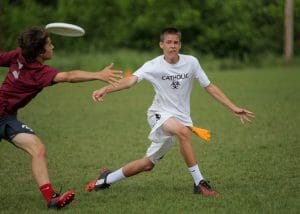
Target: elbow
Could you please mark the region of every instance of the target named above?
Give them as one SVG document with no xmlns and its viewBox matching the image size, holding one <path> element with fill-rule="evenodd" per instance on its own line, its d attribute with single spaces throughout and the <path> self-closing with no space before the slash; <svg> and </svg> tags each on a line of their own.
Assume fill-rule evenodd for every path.
<svg viewBox="0 0 300 214">
<path fill-rule="evenodd" d="M 205 90 L 210 93 L 211 92 L 214 90 L 214 86 L 211 82 L 209 85 L 205 87 Z"/>
<path fill-rule="evenodd" d="M 61 72 L 57 74 L 54 79 L 54 82 L 72 82 L 74 81 L 70 74 L 67 72 Z"/>
</svg>

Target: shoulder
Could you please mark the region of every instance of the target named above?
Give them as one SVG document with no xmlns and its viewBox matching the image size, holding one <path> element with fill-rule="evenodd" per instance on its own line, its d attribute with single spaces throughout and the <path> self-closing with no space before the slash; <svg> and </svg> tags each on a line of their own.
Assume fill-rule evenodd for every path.
<svg viewBox="0 0 300 214">
<path fill-rule="evenodd" d="M 147 61 L 143 64 L 142 68 L 147 70 L 150 69 L 154 68 L 161 65 L 161 64 L 163 60 L 163 56 L 159 56 L 157 57 L 156 57 L 152 59 Z"/>
<path fill-rule="evenodd" d="M 9 51 L 4 51 L 0 50 L 0 57 L 3 58 L 11 58 L 9 59 L 16 58 L 14 59 L 20 58 L 21 55 L 22 57 L 22 52 L 21 48 L 16 48 L 16 49 Z"/>
<path fill-rule="evenodd" d="M 195 56 L 182 54 L 179 54 L 180 58 L 181 58 L 186 61 L 193 62 L 193 63 L 198 62 L 198 60 Z"/>
<path fill-rule="evenodd" d="M 148 63 L 146 64 L 153 65 L 160 64 L 163 60 L 163 55 L 159 55 L 161 56 L 158 56 L 146 62 L 145 64 Z"/>
</svg>

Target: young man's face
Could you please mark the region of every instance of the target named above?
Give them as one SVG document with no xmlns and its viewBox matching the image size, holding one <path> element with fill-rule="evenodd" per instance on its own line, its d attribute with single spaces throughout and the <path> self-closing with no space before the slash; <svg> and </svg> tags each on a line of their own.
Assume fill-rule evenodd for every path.
<svg viewBox="0 0 300 214">
<path fill-rule="evenodd" d="M 53 51 L 54 47 L 52 43 L 50 38 L 48 36 L 47 41 L 47 42 L 45 46 L 44 47 L 45 52 L 39 55 L 42 59 L 44 61 L 52 58 L 53 54 Z"/>
<path fill-rule="evenodd" d="M 181 42 L 178 36 L 179 35 L 173 34 L 166 34 L 164 38 L 164 40 L 159 43 L 160 46 L 163 50 L 164 55 L 167 61 L 171 60 L 172 61 L 178 61 L 178 56 L 181 46 Z"/>
</svg>

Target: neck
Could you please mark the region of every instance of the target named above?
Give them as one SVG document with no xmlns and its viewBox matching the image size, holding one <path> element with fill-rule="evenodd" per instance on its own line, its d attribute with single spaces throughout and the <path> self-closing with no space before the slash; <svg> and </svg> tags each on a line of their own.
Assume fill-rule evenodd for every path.
<svg viewBox="0 0 300 214">
<path fill-rule="evenodd" d="M 179 55 L 175 56 L 177 57 L 173 57 L 169 58 L 165 56 L 164 57 L 165 61 L 169 63 L 170 64 L 176 64 L 179 60 Z"/>
<path fill-rule="evenodd" d="M 38 56 L 36 59 L 37 61 L 43 64 L 44 63 L 44 59 L 43 58 Z"/>
</svg>

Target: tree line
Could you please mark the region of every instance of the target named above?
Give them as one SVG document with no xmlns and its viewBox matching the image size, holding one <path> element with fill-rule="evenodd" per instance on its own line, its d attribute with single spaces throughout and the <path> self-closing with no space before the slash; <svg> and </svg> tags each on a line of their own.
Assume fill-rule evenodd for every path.
<svg viewBox="0 0 300 214">
<path fill-rule="evenodd" d="M 252 56 L 267 54 L 282 55 L 283 51 L 284 31 L 284 0 L 253 0 L 249 1 L 243 0 L 156 0 L 1 0 L 0 7 L 0 49 L 7 50 L 16 47 L 16 39 L 20 32 L 30 26 L 44 26 L 51 22 L 65 22 L 79 25 L 86 30 L 86 35 L 80 39 L 55 36 L 55 43 L 60 49 L 73 50 L 110 50 L 118 48 L 126 48 L 144 51 L 154 50 L 158 47 L 159 35 L 162 28 L 172 26 L 179 28 L 183 34 L 183 47 L 192 49 L 203 54 L 209 54 L 219 57 L 236 57 L 242 59 Z M 294 11 L 294 43 L 295 55 L 299 54 L 300 46 L 300 18 L 299 9 Z M 294 0 L 294 8 L 300 7 L 300 0 Z"/>
</svg>

